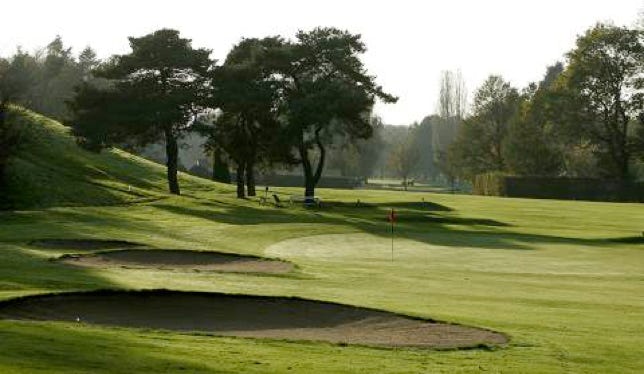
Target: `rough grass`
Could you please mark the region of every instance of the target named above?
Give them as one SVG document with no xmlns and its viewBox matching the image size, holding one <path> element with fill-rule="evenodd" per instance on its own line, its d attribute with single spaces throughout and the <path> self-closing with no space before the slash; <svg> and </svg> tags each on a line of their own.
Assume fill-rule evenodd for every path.
<svg viewBox="0 0 644 374">
<path fill-rule="evenodd" d="M 166 191 L 165 169 L 160 165 L 117 149 L 106 150 L 100 153 L 89 152 L 77 147 L 73 138 L 69 135 L 70 129 L 53 120 L 23 109 L 13 107 L 7 120 L 16 122 L 23 132 L 26 143 L 9 165 L 7 172 L 7 187 L 0 199 L 0 208 L 26 209 L 59 206 L 105 205 L 138 202 L 159 198 Z M 181 183 L 194 189 L 207 188 L 200 179 L 181 173 L 180 178 Z"/>
<path fill-rule="evenodd" d="M 147 289 L 156 288 L 292 296 L 351 304 L 492 329 L 510 335 L 509 347 L 495 350 L 446 351 L 393 350 L 276 340 L 248 339 L 47 322 L 0 321 L 0 372 L 107 372 L 367 372 L 533 372 L 636 373 L 644 371 L 644 243 L 629 238 L 639 237 L 644 229 L 644 207 L 640 204 L 627 204 L 517 199 L 384 191 L 319 190 L 325 203 L 322 209 L 260 207 L 256 201 L 235 200 L 233 189 L 206 181 L 184 182 L 185 197 L 170 197 L 164 193 L 162 168 L 137 160 L 135 176 L 158 181 L 155 187 L 141 187 L 159 199 L 122 206 L 73 206 L 0 213 L 0 299 L 39 293 L 107 288 Z M 160 248 L 215 250 L 277 257 L 294 262 L 299 268 L 298 277 L 161 271 L 153 269 L 83 269 L 47 260 L 71 251 L 34 248 L 28 244 L 32 239 L 57 238 L 123 239 Z M 400 218 L 392 263 L 386 211 L 395 207 Z M 108 156 L 102 167 L 114 176 L 124 158 Z M 302 193 L 300 189 L 275 189 L 280 194 Z M 367 206 L 355 207 L 357 198 Z"/>
</svg>

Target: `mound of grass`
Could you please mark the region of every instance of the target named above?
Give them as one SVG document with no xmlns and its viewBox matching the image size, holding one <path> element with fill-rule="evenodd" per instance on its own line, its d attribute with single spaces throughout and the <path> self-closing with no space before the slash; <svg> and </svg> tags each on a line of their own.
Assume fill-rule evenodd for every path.
<svg viewBox="0 0 644 374">
<path fill-rule="evenodd" d="M 112 149 L 97 153 L 87 151 L 79 147 L 70 133 L 70 129 L 58 122 L 24 109 L 12 108 L 8 121 L 15 121 L 24 132 L 26 141 L 17 155 L 10 162 L 7 172 L 6 188 L 0 197 L 0 209 L 28 209 L 58 206 L 109 205 L 130 203 L 156 199 L 166 196 L 166 175 L 164 166 L 133 155 L 118 149 Z M 180 174 L 180 183 L 193 189 L 213 189 L 215 185 L 199 178 L 185 174 Z"/>
</svg>

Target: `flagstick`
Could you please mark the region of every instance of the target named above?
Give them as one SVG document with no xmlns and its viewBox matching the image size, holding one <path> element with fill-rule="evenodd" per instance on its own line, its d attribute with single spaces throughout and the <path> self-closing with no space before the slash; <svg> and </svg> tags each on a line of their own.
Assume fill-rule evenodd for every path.
<svg viewBox="0 0 644 374">
<path fill-rule="evenodd" d="M 394 257 L 394 222 L 392 219 L 391 226 L 391 260 L 393 263 Z"/>
</svg>

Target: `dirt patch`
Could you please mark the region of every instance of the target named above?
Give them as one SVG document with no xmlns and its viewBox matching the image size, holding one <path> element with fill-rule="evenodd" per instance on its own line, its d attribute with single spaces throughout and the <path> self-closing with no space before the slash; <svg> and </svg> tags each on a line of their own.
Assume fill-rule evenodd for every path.
<svg viewBox="0 0 644 374">
<path fill-rule="evenodd" d="M 150 268 L 206 270 L 228 272 L 278 273 L 286 273 L 293 270 L 293 264 L 284 261 L 274 260 L 258 257 L 207 251 L 147 249 L 124 249 L 126 250 L 108 251 L 79 255 L 66 255 L 61 257 L 59 261 L 80 266 L 93 267 L 127 267 Z"/>
<path fill-rule="evenodd" d="M 383 311 L 295 298 L 254 296 L 158 290 L 133 292 L 123 291 L 102 291 L 58 294 L 26 297 L 0 302 L 0 318 L 35 320 L 75 321 L 91 324 L 186 331 L 200 331 L 225 336 L 321 341 L 336 343 L 358 344 L 395 347 L 462 348 L 507 344 L 508 339 L 504 334 L 482 329 L 415 318 Z"/>
<path fill-rule="evenodd" d="M 42 239 L 38 240 L 35 240 L 29 243 L 31 246 L 48 249 L 67 250 L 67 249 L 78 250 L 94 250 L 111 249 L 124 248 L 141 247 L 141 244 L 120 240 L 109 240 L 87 239 Z"/>
</svg>

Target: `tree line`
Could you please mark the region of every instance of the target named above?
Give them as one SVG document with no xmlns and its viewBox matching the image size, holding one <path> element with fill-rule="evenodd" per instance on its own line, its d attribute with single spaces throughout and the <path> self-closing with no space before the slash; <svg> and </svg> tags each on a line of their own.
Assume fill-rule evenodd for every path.
<svg viewBox="0 0 644 374">
<path fill-rule="evenodd" d="M 93 74 L 108 83 L 98 86 L 92 82 L 82 82 L 70 104 L 73 113 L 72 126 L 74 133 L 85 147 L 97 150 L 117 144 L 145 145 L 161 140 L 165 141 L 169 191 L 176 194 L 180 193 L 177 177 L 178 140 L 188 132 L 197 131 L 208 137 L 208 146 L 215 155 L 223 155 L 237 167 L 237 196 L 255 195 L 255 170 L 258 164 L 273 163 L 302 166 L 305 178 L 305 196 L 313 196 L 325 165 L 327 148 L 341 135 L 354 139 L 369 138 L 373 131 L 371 112 L 376 99 L 394 103 L 397 99 L 384 91 L 366 71 L 359 57 L 366 49 L 360 37 L 335 28 L 318 28 L 308 32 L 299 32 L 293 41 L 279 36 L 243 39 L 229 53 L 223 64 L 219 65 L 209 57 L 211 50 L 193 48 L 189 39 L 181 38 L 177 30 L 163 29 L 139 38 L 130 38 L 131 53 L 113 57 L 93 70 Z"/>
<path fill-rule="evenodd" d="M 19 143 L 20 133 L 5 123 L 7 104 L 17 103 L 70 124 L 80 145 L 95 152 L 114 145 L 135 151 L 148 144 L 163 144 L 170 192 L 180 194 L 177 175 L 180 144 L 191 133 L 206 138 L 205 149 L 212 157 L 212 178 L 230 182 L 229 166 L 234 166 L 238 197 L 255 195 L 255 174 L 258 170 L 300 167 L 305 177 L 305 196 L 312 196 L 325 167 L 332 167 L 347 176 L 397 175 L 405 180 L 412 177 L 436 180 L 440 173 L 444 182 L 472 181 L 477 175 L 492 172 L 526 176 L 600 177 L 627 180 L 636 175 L 634 168 L 644 159 L 643 72 L 644 67 L 642 25 L 628 28 L 599 23 L 578 37 L 575 48 L 566 55 L 566 61 L 548 66 L 542 80 L 519 90 L 501 76 L 491 76 L 476 90 L 470 107 L 461 72 L 443 72 L 438 86 L 439 96 L 435 114 L 407 127 L 388 126 L 371 113 L 374 101 L 395 102 L 396 98 L 385 92 L 365 69 L 360 58 L 366 48 L 359 35 L 328 27 L 298 33 L 292 40 L 277 36 L 241 39 L 222 63 L 210 59 L 211 50 L 193 48 L 189 39 L 182 38 L 177 30 L 163 29 L 142 37 L 129 39 L 132 52 L 100 61 L 89 46 L 76 57 L 58 36 L 43 50 L 30 54 L 18 49 L 14 56 L 0 60 L 0 177 L 7 159 Z"/>
<path fill-rule="evenodd" d="M 93 49 L 89 47 L 85 48 L 76 57 L 72 52 L 71 48 L 64 46 L 62 39 L 58 36 L 44 48 L 33 53 L 26 52 L 19 48 L 14 55 L 8 58 L 0 58 L 0 182 L 4 175 L 4 170 L 11 155 L 15 153 L 24 137 L 20 130 L 14 126 L 10 126 L 8 107 L 11 103 L 20 104 L 40 113 L 59 120 L 63 120 L 69 117 L 70 113 L 65 102 L 74 98 L 74 88 L 82 82 L 94 79 L 91 72 L 99 62 Z"/>
<path fill-rule="evenodd" d="M 448 175 L 472 181 L 477 174 L 499 172 L 522 176 L 553 176 L 610 178 L 625 181 L 634 177 L 633 164 L 644 159 L 644 33 L 641 28 L 620 27 L 606 24 L 597 24 L 578 38 L 574 49 L 568 52 L 566 64 L 560 62 L 548 67 L 542 80 L 521 90 L 514 87 L 501 76 L 490 76 L 476 92 L 470 114 L 460 122 L 456 137 L 449 147 L 444 171 Z"/>
</svg>

